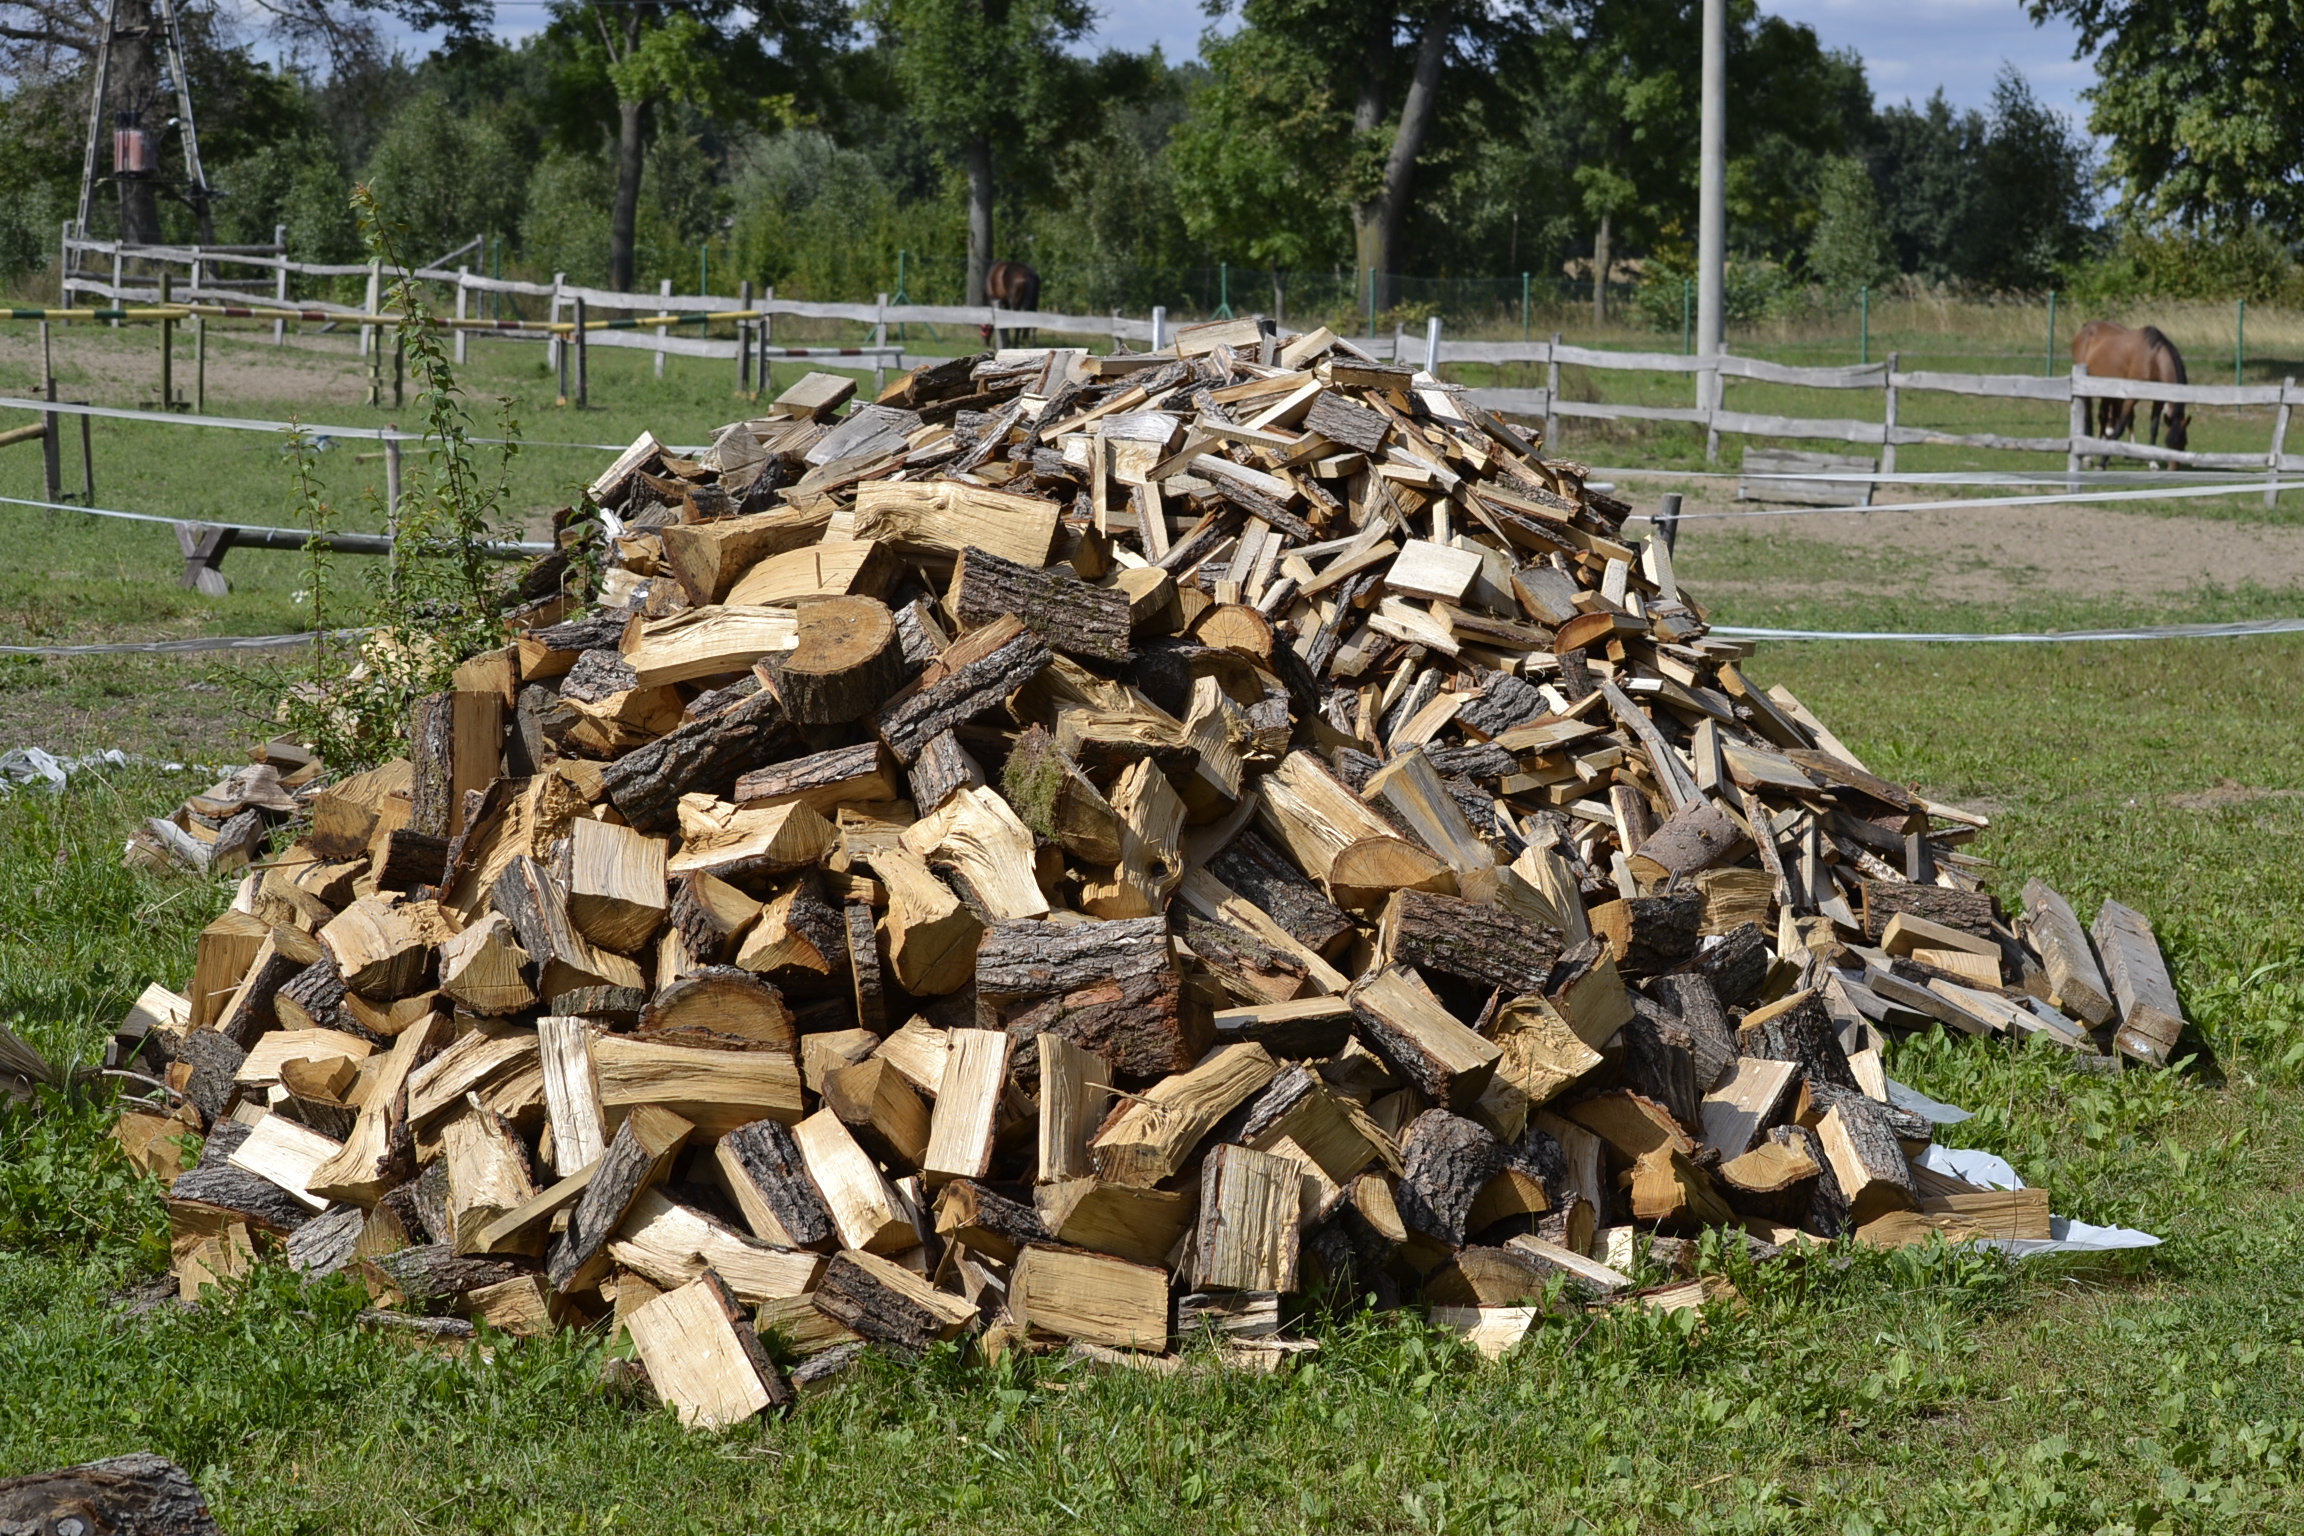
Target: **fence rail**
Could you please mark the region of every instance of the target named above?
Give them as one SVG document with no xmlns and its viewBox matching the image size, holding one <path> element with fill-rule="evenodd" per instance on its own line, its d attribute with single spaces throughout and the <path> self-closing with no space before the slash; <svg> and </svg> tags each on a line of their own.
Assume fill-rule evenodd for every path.
<svg viewBox="0 0 2304 1536">
<path fill-rule="evenodd" d="M 2064 455 L 2072 472 L 2090 455 L 2198 468 L 2304 472 L 2304 457 L 2286 453 L 2288 423 L 2304 395 L 2293 379 L 2262 385 L 2162 384 L 2094 377 L 2076 366 L 2067 378 L 1901 370 L 1894 361 L 1826 367 L 1793 366 L 1723 352 L 1715 357 L 1572 346 L 1557 338 L 1511 342 L 1444 340 L 1436 320 L 1421 337 L 1404 329 L 1352 341 L 1376 358 L 1432 369 L 1465 364 L 1542 366 L 1544 386 L 1474 388 L 1471 399 L 1490 410 L 1545 419 L 1551 437 L 1560 418 L 1678 423 L 1705 427 L 1708 457 L 1716 458 L 1722 436 L 1839 441 L 1879 449 L 1881 471 L 1893 474 L 1899 446 L 1943 446 Z M 436 263 L 405 275 L 453 288 L 460 360 L 470 333 L 544 343 L 552 366 L 562 366 L 574 315 L 584 316 L 579 344 L 637 349 L 666 354 L 734 360 L 742 371 L 779 357 L 802 356 L 882 370 L 925 360 L 890 341 L 891 328 L 940 325 L 1106 339 L 1115 348 L 1169 342 L 1174 332 L 1163 309 L 1144 319 L 970 306 L 831 302 L 779 299 L 772 290 L 731 296 L 620 292 L 570 284 L 494 278 Z M 361 306 L 298 298 L 294 308 L 360 326 L 363 355 L 383 320 L 386 273 L 377 265 L 301 263 L 286 256 L 284 237 L 271 246 L 140 245 L 79 239 L 67 223 L 63 241 L 63 302 L 80 293 L 119 304 L 161 299 L 159 279 L 131 283 L 126 266 L 186 267 L 187 286 L 170 290 L 176 302 L 245 303 L 250 283 L 215 276 L 216 267 L 251 267 L 271 274 L 276 304 L 286 310 L 290 277 L 368 279 Z M 2115 400 L 2275 410 L 2270 443 L 2262 454 L 2183 451 L 2094 436 L 2087 401 Z M 2068 431 L 2059 437 L 1957 432 L 1905 425 L 1898 419 L 1904 396 L 1930 394 L 2057 403 L 2069 406 Z M 1881 394 L 1878 418 L 1806 417 L 1732 409 L 1725 398 L 1729 381 Z M 1560 382 L 1562 367 L 1689 376 L 1695 396 L 1686 407 L 1568 399 Z M 777 347 L 771 343 L 777 318 L 847 322 L 872 328 L 864 347 Z M 476 296 L 542 299 L 549 312 L 538 320 L 467 320 Z M 733 338 L 678 334 L 677 326 L 733 322 Z M 89 270 L 99 258 L 110 265 L 109 281 Z M 442 263 L 481 246 L 476 240 L 440 259 Z M 289 321 L 274 317 L 276 342 Z"/>
</svg>

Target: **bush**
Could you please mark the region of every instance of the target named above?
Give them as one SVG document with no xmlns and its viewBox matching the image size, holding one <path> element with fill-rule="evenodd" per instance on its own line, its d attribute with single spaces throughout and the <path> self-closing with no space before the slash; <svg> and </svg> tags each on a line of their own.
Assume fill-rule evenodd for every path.
<svg viewBox="0 0 2304 1536">
<path fill-rule="evenodd" d="M 524 169 L 513 145 L 487 116 L 455 114 L 439 95 L 429 92 L 410 101 L 396 116 L 370 159 L 369 180 L 377 197 L 406 229 L 410 258 L 423 263 L 477 235 L 511 229 L 520 211 Z"/>
<path fill-rule="evenodd" d="M 2084 303 L 2115 303 L 2151 299 L 2270 303 L 2304 306 L 2304 273 L 2287 248 L 2267 231 L 2254 228 L 2220 235 L 2197 231 L 2124 231 L 2110 253 L 2066 267 L 2062 284 Z"/>
<path fill-rule="evenodd" d="M 1806 301 L 1806 291 L 1785 268 L 1771 260 L 1728 260 L 1724 274 L 1724 320 L 1732 324 L 1747 324 L 1792 313 Z M 1650 329 L 1665 333 L 1679 333 L 1685 316 L 1692 320 L 1695 310 L 1691 286 L 1695 275 L 1692 265 L 1658 256 L 1649 260 L 1633 299 L 1633 309 Z"/>
<path fill-rule="evenodd" d="M 555 149 L 541 159 L 528 185 L 526 207 L 521 221 L 523 257 L 542 271 L 564 272 L 577 285 L 594 286 L 605 284 L 609 272 L 610 214 L 614 192 L 614 173 L 601 156 L 572 154 Z"/>
</svg>

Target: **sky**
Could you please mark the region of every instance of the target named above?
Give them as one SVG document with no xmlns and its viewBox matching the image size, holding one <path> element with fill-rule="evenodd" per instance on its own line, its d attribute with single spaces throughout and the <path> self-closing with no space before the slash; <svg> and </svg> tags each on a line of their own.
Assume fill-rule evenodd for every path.
<svg viewBox="0 0 2304 1536">
<path fill-rule="evenodd" d="M 2027 19 L 2021 0 L 1759 0 L 1763 11 L 1812 25 L 1825 47 L 1854 50 L 1864 60 L 1876 99 L 1883 104 L 1924 100 L 1940 85 L 1956 108 L 1987 105 L 1994 77 L 2004 60 L 2022 69 L 2043 101 L 2084 123 L 2085 105 L 2078 96 L 2094 77 L 2088 61 L 2073 59 L 2074 33 L 2061 21 L 2037 28 Z M 1158 43 L 1172 60 L 1192 57 L 1209 20 L 1197 0 L 1098 0 L 1099 26 L 1089 46 L 1139 51 Z M 539 28 L 546 16 L 541 0 L 498 0 L 498 33 L 511 40 Z M 430 40 L 406 33 L 400 40 L 413 53 L 423 52 Z"/>
</svg>

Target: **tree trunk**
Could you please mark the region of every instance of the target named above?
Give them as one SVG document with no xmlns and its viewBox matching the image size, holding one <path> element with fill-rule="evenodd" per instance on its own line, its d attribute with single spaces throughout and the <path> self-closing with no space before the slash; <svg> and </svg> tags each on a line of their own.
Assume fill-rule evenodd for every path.
<svg viewBox="0 0 2304 1536">
<path fill-rule="evenodd" d="M 993 200 L 994 194 L 992 146 L 986 136 L 973 137 L 967 146 L 968 208 L 968 241 L 965 304 L 978 307 L 987 303 L 986 287 L 988 272 L 994 258 Z"/>
<path fill-rule="evenodd" d="M 1420 39 L 1412 77 L 1386 165 L 1377 221 L 1377 244 L 1380 269 L 1389 270 L 1397 264 L 1402 229 L 1409 204 L 1415 167 L 1437 111 L 1438 88 L 1453 29 L 1452 8 L 1443 6 L 1433 12 Z"/>
<path fill-rule="evenodd" d="M 617 178 L 612 215 L 609 287 L 618 291 L 630 291 L 634 280 L 637 206 L 644 163 L 644 144 L 647 104 L 645 100 L 620 100 L 617 151 Z"/>
<path fill-rule="evenodd" d="M 110 109 L 137 112 L 148 143 L 148 173 L 145 177 L 117 179 L 121 239 L 135 243 L 158 243 L 162 239 L 156 183 L 160 168 L 166 121 L 172 114 L 172 103 L 163 97 L 160 89 L 157 21 L 150 0 L 123 0 L 117 17 L 121 33 L 115 43 Z M 110 119 L 100 125 L 100 132 L 111 129 Z"/>
<path fill-rule="evenodd" d="M 1354 112 L 1353 127 L 1355 138 L 1364 138 L 1379 129 L 1387 110 L 1392 18 L 1386 11 L 1367 39 L 1363 70 Z M 1351 209 L 1355 232 L 1356 259 L 1374 293 L 1377 308 L 1391 305 L 1390 278 L 1385 268 L 1379 213 L 1381 189 L 1375 196 L 1354 201 Z"/>
<path fill-rule="evenodd" d="M 1592 267 L 1594 283 L 1593 304 L 1593 319 L 1596 326 L 1605 324 L 1607 317 L 1607 285 L 1611 264 L 1612 214 L 1603 213 L 1596 232 Z"/>
</svg>

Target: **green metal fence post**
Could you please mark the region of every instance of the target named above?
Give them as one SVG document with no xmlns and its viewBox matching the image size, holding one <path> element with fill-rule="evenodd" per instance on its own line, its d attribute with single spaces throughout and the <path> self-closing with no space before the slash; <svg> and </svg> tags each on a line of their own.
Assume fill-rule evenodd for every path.
<svg viewBox="0 0 2304 1536">
<path fill-rule="evenodd" d="M 2057 291 L 2051 288 L 2048 294 L 2048 321 L 2047 342 L 2044 356 L 2043 377 L 2052 376 L 2054 367 Z"/>
<path fill-rule="evenodd" d="M 2237 302 L 2236 321 L 2235 375 L 2235 386 L 2242 384 L 2245 349 L 2245 298 L 2241 297 Z"/>
<path fill-rule="evenodd" d="M 1692 302 L 1693 284 L 1692 279 L 1684 277 L 1683 284 L 1683 355 L 1692 355 Z"/>
<path fill-rule="evenodd" d="M 1869 285 L 1861 285 L 1860 293 L 1860 365 L 1869 365 Z"/>
<path fill-rule="evenodd" d="M 1220 302 L 1214 314 L 1217 318 L 1229 319 L 1233 318 L 1233 312 L 1228 300 L 1228 262 L 1219 262 L 1220 287 Z"/>
<path fill-rule="evenodd" d="M 1525 343 L 1530 338 L 1530 284 L 1531 274 L 1525 271 L 1522 274 L 1522 295 L 1523 339 Z"/>
</svg>

